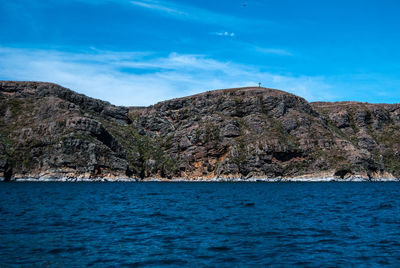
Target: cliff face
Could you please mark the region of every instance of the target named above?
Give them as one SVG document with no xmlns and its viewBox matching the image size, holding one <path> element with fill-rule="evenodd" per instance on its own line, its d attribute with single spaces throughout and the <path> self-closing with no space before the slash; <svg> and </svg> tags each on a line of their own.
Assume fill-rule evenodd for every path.
<svg viewBox="0 0 400 268">
<path fill-rule="evenodd" d="M 140 179 L 152 178 L 186 178 L 209 179 L 213 178 L 290 177 L 325 174 L 339 178 L 355 175 L 365 177 L 400 177 L 400 104 L 370 104 L 350 102 L 336 103 L 310 103 L 299 97 L 282 91 L 263 88 L 242 88 L 212 91 L 188 97 L 165 101 L 149 107 L 119 107 L 78 94 L 54 84 L 31 82 L 5 82 L 0 82 L 0 175 L 8 179 L 15 177 L 46 177 L 113 178 L 132 177 Z"/>
<path fill-rule="evenodd" d="M 15 176 L 21 177 L 25 176 L 34 177 L 47 175 L 59 177 L 64 176 L 95 176 L 99 174 L 110 176 L 130 175 L 124 149 L 115 137 L 111 135 L 104 122 L 111 125 L 125 127 L 132 123 L 128 116 L 128 109 L 114 106 L 99 100 L 92 99 L 56 85 L 48 83 L 24 82 L 0 82 L 1 101 L 0 108 L 0 169 L 2 168 L 6 179 Z"/>
</svg>

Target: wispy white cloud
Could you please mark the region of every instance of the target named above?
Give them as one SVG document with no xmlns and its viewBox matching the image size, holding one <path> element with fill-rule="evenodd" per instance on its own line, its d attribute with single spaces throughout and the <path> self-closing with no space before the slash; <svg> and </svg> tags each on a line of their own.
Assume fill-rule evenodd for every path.
<svg viewBox="0 0 400 268">
<path fill-rule="evenodd" d="M 253 48 L 256 52 L 264 54 L 271 54 L 283 56 L 293 56 L 293 54 L 289 51 L 285 49 L 277 48 L 269 48 L 265 47 L 253 46 Z"/>
<path fill-rule="evenodd" d="M 93 50 L 88 53 L 73 53 L 69 52 L 0 47 L 0 80 L 29 80 L 54 82 L 90 96 L 106 100 L 119 105 L 149 105 L 164 100 L 188 95 L 219 88 L 254 86 L 260 81 L 263 86 L 282 89 L 299 95 L 311 101 L 320 100 L 328 100 L 335 97 L 330 92 L 331 87 L 323 77 L 298 76 L 277 74 L 260 71 L 258 68 L 212 59 L 204 55 L 189 55 L 172 53 L 164 57 L 157 57 L 147 52 L 131 52 L 125 53 Z"/>
<path fill-rule="evenodd" d="M 172 15 L 181 16 L 187 16 L 188 14 L 175 8 L 167 6 L 155 1 L 131 1 L 130 3 L 136 6 L 162 12 L 165 12 Z"/>
<path fill-rule="evenodd" d="M 246 27 L 251 24 L 255 23 L 259 24 L 261 22 L 256 20 L 243 19 L 236 16 L 214 12 L 209 10 L 193 6 L 179 4 L 171 1 L 139 0 L 129 2 L 134 6 L 141 8 L 147 9 L 147 10 L 160 13 L 162 15 L 172 17 L 176 19 L 188 21 L 192 21 L 205 24 L 219 25 L 229 27 L 241 28 Z M 271 24 L 271 22 L 265 21 L 261 21 L 265 25 Z"/>
<path fill-rule="evenodd" d="M 233 37 L 235 36 L 235 33 L 231 32 L 230 32 L 224 31 L 226 32 L 215 32 L 214 34 L 218 36 L 222 36 Z"/>
<path fill-rule="evenodd" d="M 293 51 L 285 47 L 267 46 L 268 44 L 266 41 L 265 44 L 255 44 L 254 42 L 248 41 L 247 42 L 242 40 L 235 40 L 234 43 L 237 47 L 242 47 L 240 48 L 244 49 L 250 53 L 258 55 L 266 55 L 283 56 L 287 56 L 299 58 L 304 58 L 301 53 L 296 52 L 298 51 Z M 228 36 L 231 34 L 228 32 L 220 31 L 222 32 L 215 32 L 211 34 L 214 34 L 224 36 Z M 236 35 L 233 32 L 234 36 Z"/>
</svg>

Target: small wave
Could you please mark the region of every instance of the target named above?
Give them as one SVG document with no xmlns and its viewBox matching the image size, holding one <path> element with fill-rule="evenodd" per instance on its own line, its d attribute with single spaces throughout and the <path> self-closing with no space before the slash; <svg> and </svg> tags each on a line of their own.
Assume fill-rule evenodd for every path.
<svg viewBox="0 0 400 268">
<path fill-rule="evenodd" d="M 311 237 L 321 237 L 332 236 L 335 234 L 332 231 L 328 230 L 317 230 L 317 233 L 315 233 L 311 234 Z"/>
<path fill-rule="evenodd" d="M 360 237 L 355 235 L 351 235 L 353 236 L 349 236 L 348 239 L 352 240 L 356 240 L 360 239 Z"/>
<path fill-rule="evenodd" d="M 218 261 L 224 263 L 233 263 L 237 261 L 237 259 L 233 257 L 222 257 L 224 258 L 219 258 Z"/>
<path fill-rule="evenodd" d="M 98 266 L 99 264 L 103 264 L 113 262 L 115 262 L 115 260 L 105 259 L 98 259 L 93 261 L 92 261 L 87 264 L 87 266 Z"/>
<path fill-rule="evenodd" d="M 151 214 L 150 213 L 149 217 L 167 217 L 167 215 L 160 212 L 155 212 Z"/>
<path fill-rule="evenodd" d="M 152 193 L 154 192 L 150 193 L 147 193 L 147 195 L 152 196 L 160 195 L 160 193 L 154 193 L 156 192 Z"/>
<path fill-rule="evenodd" d="M 241 203 L 242 207 L 254 207 L 255 205 L 255 203 L 251 202 L 243 202 Z"/>
<path fill-rule="evenodd" d="M 48 251 L 51 254 L 67 253 L 71 253 L 81 251 L 83 251 L 87 249 L 84 247 L 68 247 L 66 248 L 55 248 Z"/>
<path fill-rule="evenodd" d="M 168 265 L 184 265 L 188 263 L 187 261 L 178 259 L 164 259 L 160 260 L 153 260 L 141 261 L 125 264 L 121 266 L 128 267 L 132 267 L 149 266 Z"/>
<path fill-rule="evenodd" d="M 321 239 L 316 242 L 317 243 L 332 244 L 336 244 L 340 242 L 340 241 L 333 239 Z"/>
<path fill-rule="evenodd" d="M 254 236 L 259 237 L 270 237 L 282 235 L 282 233 L 273 231 L 267 231 L 265 232 L 255 233 Z"/>
<path fill-rule="evenodd" d="M 233 248 L 231 248 L 227 246 L 212 246 L 214 247 L 209 247 L 208 250 L 215 251 L 228 251 L 232 249 Z"/>
<path fill-rule="evenodd" d="M 393 208 L 393 205 L 389 203 L 381 203 L 378 208 L 379 209 L 386 209 Z"/>
<path fill-rule="evenodd" d="M 118 242 L 123 243 L 129 243 L 136 242 L 140 239 L 129 237 L 124 237 L 120 239 L 119 238 Z"/>
</svg>

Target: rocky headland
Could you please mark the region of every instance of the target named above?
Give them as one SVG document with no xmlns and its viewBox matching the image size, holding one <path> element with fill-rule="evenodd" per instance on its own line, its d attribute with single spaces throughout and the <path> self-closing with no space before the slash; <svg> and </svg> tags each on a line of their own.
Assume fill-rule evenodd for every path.
<svg viewBox="0 0 400 268">
<path fill-rule="evenodd" d="M 144 181 L 149 180 L 184 181 L 331 181 L 398 180 L 400 176 L 400 104 L 374 104 L 354 102 L 321 102 L 309 103 L 305 99 L 280 90 L 248 87 L 210 91 L 192 96 L 164 101 L 148 107 L 121 107 L 82 95 L 52 83 L 0 81 L 0 177 L 4 180 L 25 180 L 94 181 L 103 180 Z"/>
</svg>

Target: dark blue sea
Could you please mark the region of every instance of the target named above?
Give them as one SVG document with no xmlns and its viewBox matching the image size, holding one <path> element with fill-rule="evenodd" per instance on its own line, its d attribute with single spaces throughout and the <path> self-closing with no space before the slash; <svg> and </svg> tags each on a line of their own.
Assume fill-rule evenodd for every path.
<svg viewBox="0 0 400 268">
<path fill-rule="evenodd" d="M 379 266 L 400 267 L 400 183 L 0 183 L 0 267 L 80 267 L 84 266 L 105 267 L 169 266 L 204 267 L 256 267 L 265 266 L 286 267 L 290 266 L 309 267 L 370 267 Z"/>
</svg>

